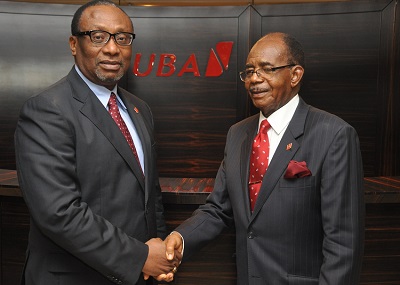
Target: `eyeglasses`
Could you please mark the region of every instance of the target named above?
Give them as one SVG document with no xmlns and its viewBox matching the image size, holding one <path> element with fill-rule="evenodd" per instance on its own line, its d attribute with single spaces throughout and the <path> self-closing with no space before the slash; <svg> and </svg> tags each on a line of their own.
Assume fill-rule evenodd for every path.
<svg viewBox="0 0 400 285">
<path fill-rule="evenodd" d="M 242 71 L 239 73 L 240 79 L 244 82 L 249 81 L 255 72 L 259 78 L 260 77 L 268 80 L 272 78 L 274 76 L 275 72 L 276 71 L 284 68 L 291 67 L 295 66 L 297 64 L 289 64 L 287 65 L 281 66 L 269 68 L 270 67 L 264 67 L 260 69 L 256 70 L 250 70 L 252 69 Z"/>
<path fill-rule="evenodd" d="M 119 45 L 124 46 L 130 46 L 135 38 L 135 34 L 126 32 L 121 32 L 113 34 L 110 33 L 106 31 L 96 30 L 90 30 L 92 31 L 87 31 L 75 33 L 74 36 L 83 36 L 88 35 L 94 44 L 103 45 L 107 44 L 107 43 L 111 37 L 113 37 L 115 42 Z"/>
</svg>

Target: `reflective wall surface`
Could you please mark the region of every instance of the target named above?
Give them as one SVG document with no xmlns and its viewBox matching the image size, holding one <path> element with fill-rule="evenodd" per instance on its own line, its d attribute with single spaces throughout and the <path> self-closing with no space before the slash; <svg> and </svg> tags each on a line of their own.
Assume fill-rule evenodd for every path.
<svg viewBox="0 0 400 285">
<path fill-rule="evenodd" d="M 228 6 L 176 7 L 150 7 L 122 6 L 132 19 L 137 37 L 134 42 L 132 64 L 121 85 L 148 102 L 154 114 L 159 157 L 158 162 L 161 176 L 174 177 L 214 177 L 222 158 L 226 134 L 230 125 L 256 112 L 249 101 L 237 73 L 244 67 L 249 48 L 263 34 L 273 31 L 291 32 L 303 44 L 307 58 L 307 64 L 304 84 L 300 94 L 308 103 L 338 115 L 354 126 L 359 133 L 366 176 L 399 175 L 400 156 L 398 152 L 400 120 L 398 113 L 399 101 L 399 33 L 399 7 L 394 0 L 366 1 L 350 2 Z M 20 3 L 0 1 L 0 87 L 0 168 L 15 169 L 13 135 L 20 107 L 26 99 L 66 75 L 73 65 L 73 59 L 69 50 L 70 21 L 78 5 Z"/>
</svg>

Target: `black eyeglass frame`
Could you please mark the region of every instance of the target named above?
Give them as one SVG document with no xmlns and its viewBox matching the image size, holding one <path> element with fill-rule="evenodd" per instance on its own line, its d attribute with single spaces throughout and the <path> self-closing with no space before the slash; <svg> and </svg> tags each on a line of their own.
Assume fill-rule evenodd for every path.
<svg viewBox="0 0 400 285">
<path fill-rule="evenodd" d="M 240 72 L 239 71 L 239 76 L 241 80 L 241 81 L 245 82 L 247 77 L 247 73 L 250 73 L 251 71 L 251 76 L 247 78 L 251 79 L 250 78 L 254 75 L 252 74 L 256 73 L 258 77 L 262 77 L 260 73 L 258 72 L 261 70 L 265 71 L 266 70 L 269 72 L 274 72 L 277 70 L 289 67 L 292 67 L 296 65 L 297 64 L 289 64 L 285 65 L 276 67 L 268 68 L 262 68 L 255 70 L 247 70 L 249 71 L 244 70 Z M 242 74 L 245 74 L 245 79 L 242 78 Z"/>
<path fill-rule="evenodd" d="M 111 37 L 113 38 L 115 43 L 122 46 L 128 46 L 132 45 L 134 38 L 135 40 L 135 35 L 134 33 L 126 32 L 120 32 L 112 34 L 112 33 L 106 31 L 100 30 L 90 30 L 88 31 L 78 32 L 72 35 L 77 36 L 83 36 L 88 35 L 93 44 L 105 45 L 108 43 Z M 109 37 L 106 42 L 100 43 L 93 42 L 92 35 L 93 32 L 100 32 L 109 34 Z M 132 38 L 129 44 L 122 44 L 118 42 L 117 41 L 115 37 L 116 36 L 120 34 L 128 34 L 132 36 Z"/>
</svg>

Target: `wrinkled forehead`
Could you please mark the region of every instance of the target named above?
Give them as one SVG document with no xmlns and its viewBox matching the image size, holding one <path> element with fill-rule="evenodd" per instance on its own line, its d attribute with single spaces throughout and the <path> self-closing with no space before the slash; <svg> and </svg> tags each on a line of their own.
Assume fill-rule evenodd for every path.
<svg viewBox="0 0 400 285">
<path fill-rule="evenodd" d="M 287 52 L 286 48 L 284 44 L 281 40 L 277 40 L 271 39 L 272 40 L 265 39 L 256 43 L 251 50 L 247 58 L 246 66 L 262 66 L 269 65 L 273 66 L 279 64 L 285 63 L 287 59 Z"/>
</svg>

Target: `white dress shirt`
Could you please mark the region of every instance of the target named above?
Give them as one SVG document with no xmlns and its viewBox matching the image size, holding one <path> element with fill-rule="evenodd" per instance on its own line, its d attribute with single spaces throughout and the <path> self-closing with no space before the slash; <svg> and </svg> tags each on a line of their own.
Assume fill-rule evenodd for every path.
<svg viewBox="0 0 400 285">
<path fill-rule="evenodd" d="M 299 98 L 298 94 L 294 97 L 286 104 L 273 113 L 267 118 L 263 115 L 260 110 L 259 127 L 262 120 L 267 119 L 271 126 L 268 132 L 268 136 L 270 145 L 269 154 L 269 161 L 271 161 L 276 150 L 280 142 L 282 137 L 286 130 L 288 125 L 292 118 L 299 103 Z"/>
</svg>

